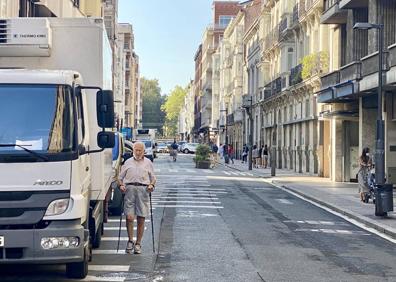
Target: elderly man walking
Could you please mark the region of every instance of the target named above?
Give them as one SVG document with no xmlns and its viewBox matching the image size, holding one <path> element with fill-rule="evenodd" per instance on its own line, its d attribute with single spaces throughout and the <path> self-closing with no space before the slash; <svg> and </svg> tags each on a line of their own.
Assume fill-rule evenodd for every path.
<svg viewBox="0 0 396 282">
<path fill-rule="evenodd" d="M 154 190 L 156 182 L 156 176 L 155 176 L 152 162 L 148 159 L 144 157 L 144 153 L 145 145 L 141 142 L 136 142 L 133 146 L 133 158 L 128 159 L 124 164 L 119 175 L 120 187 L 121 191 L 125 193 L 124 202 L 124 213 L 126 216 L 126 224 L 129 240 L 126 249 L 126 253 L 130 253 L 141 254 L 141 242 L 144 231 L 145 218 L 149 215 L 149 194 Z M 137 234 L 136 242 L 133 241 L 133 223 L 136 216 L 137 220 Z"/>
</svg>

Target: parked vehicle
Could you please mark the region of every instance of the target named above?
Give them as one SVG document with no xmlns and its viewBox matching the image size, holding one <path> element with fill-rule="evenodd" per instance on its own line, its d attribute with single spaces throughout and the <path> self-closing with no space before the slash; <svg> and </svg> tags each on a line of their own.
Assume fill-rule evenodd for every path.
<svg viewBox="0 0 396 282">
<path fill-rule="evenodd" d="M 169 151 L 168 147 L 166 143 L 158 143 L 157 148 L 157 152 L 160 153 L 168 153 Z"/>
<path fill-rule="evenodd" d="M 193 153 L 193 155 L 196 151 L 196 149 L 199 144 L 200 143 L 187 143 L 185 144 L 184 145 L 182 151 L 187 154 L 189 153 Z"/>
<path fill-rule="evenodd" d="M 178 143 L 177 141 L 178 147 L 178 151 L 181 152 L 182 152 L 182 149 L 183 145 L 187 143 L 186 141 L 179 141 Z"/>
<path fill-rule="evenodd" d="M 112 88 L 112 55 L 102 18 L 55 18 L 18 18 L 1 20 L 1 28 L 7 31 L 7 36 L 0 40 L 0 68 L 7 68 L 0 71 L 0 192 L 2 199 L 0 203 L 0 248 L 3 253 L 0 264 L 21 263 L 66 264 L 66 276 L 73 278 L 84 278 L 87 274 L 92 247 L 99 247 L 103 230 L 104 202 L 112 180 L 112 153 L 115 137 L 113 132 L 104 130 L 114 128 L 114 106 Z M 8 249 L 12 255 L 7 256 Z"/>
</svg>

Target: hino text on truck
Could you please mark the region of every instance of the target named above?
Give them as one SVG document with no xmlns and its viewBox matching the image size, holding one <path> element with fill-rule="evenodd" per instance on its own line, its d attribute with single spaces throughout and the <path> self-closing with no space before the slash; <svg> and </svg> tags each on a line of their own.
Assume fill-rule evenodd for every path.
<svg viewBox="0 0 396 282">
<path fill-rule="evenodd" d="M 111 53 L 102 19 L 88 18 L 18 18 L 0 20 L 0 214 L 0 263 L 66 264 L 66 272 L 69 277 L 82 278 L 86 276 L 92 247 L 98 247 L 103 230 L 104 200 L 110 186 L 112 175 L 112 153 L 110 148 L 114 146 L 114 109 L 112 88 Z"/>
</svg>

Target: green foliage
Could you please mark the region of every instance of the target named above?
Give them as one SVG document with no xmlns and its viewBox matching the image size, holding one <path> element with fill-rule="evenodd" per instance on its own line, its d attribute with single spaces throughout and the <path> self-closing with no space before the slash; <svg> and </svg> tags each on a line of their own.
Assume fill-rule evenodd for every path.
<svg viewBox="0 0 396 282">
<path fill-rule="evenodd" d="M 309 78 L 315 75 L 319 75 L 320 74 L 325 73 L 328 71 L 329 63 L 329 56 L 328 52 L 322 51 L 320 52 L 314 53 L 306 56 L 301 60 L 302 68 L 302 79 L 304 80 Z"/>
<path fill-rule="evenodd" d="M 161 134 L 165 118 L 165 113 L 161 110 L 161 106 L 165 103 L 165 98 L 161 94 L 161 88 L 159 87 L 159 83 L 157 79 L 150 80 L 142 77 L 141 82 L 141 92 L 143 101 L 142 118 L 143 128 L 156 128 Z"/>
<path fill-rule="evenodd" d="M 161 110 L 166 113 L 166 117 L 164 127 L 164 131 L 166 136 L 175 136 L 177 133 L 178 118 L 182 107 L 184 103 L 184 99 L 187 94 L 187 89 L 183 88 L 179 86 L 176 86 L 169 96 L 166 97 L 165 103 L 161 106 Z"/>
<path fill-rule="evenodd" d="M 202 161 L 209 161 L 210 159 L 210 154 L 211 150 L 209 146 L 205 144 L 199 144 L 196 149 L 196 151 L 194 160 L 195 162 Z"/>
</svg>

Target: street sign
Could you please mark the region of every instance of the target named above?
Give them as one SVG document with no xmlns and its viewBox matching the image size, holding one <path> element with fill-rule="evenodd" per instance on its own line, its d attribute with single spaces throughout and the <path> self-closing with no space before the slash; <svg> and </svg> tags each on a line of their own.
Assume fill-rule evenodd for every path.
<svg viewBox="0 0 396 282">
<path fill-rule="evenodd" d="M 4 236 L 0 236 L 0 247 L 4 247 Z"/>
</svg>

